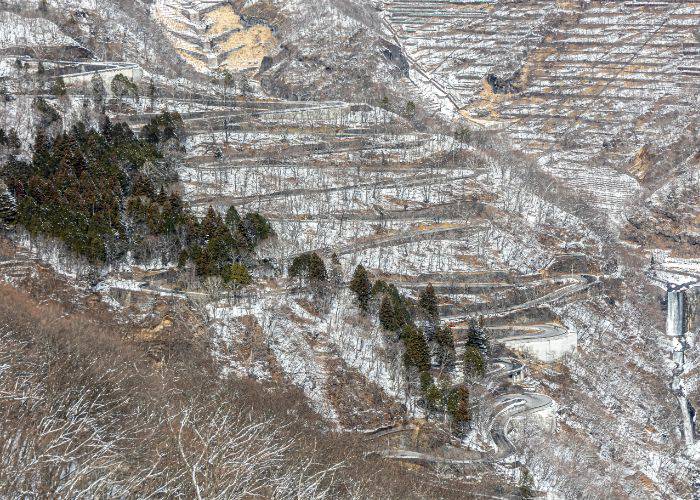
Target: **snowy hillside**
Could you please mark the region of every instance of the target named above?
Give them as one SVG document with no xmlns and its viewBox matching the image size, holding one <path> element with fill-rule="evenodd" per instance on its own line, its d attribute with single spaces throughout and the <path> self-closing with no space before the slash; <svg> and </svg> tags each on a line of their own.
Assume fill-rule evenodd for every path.
<svg viewBox="0 0 700 500">
<path fill-rule="evenodd" d="M 7 406 L 0 423 L 0 497 L 64 490 L 66 498 L 112 496 L 338 498 L 694 498 L 699 485 L 700 325 L 700 148 L 697 93 L 700 10 L 695 2 L 326 0 L 166 0 L 122 2 L 103 0 L 0 1 L 0 406 Z"/>
</svg>

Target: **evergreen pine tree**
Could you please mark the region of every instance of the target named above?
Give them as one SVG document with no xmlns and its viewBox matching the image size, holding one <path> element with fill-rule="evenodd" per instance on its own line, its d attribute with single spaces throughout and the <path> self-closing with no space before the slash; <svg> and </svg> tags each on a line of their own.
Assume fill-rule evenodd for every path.
<svg viewBox="0 0 700 500">
<path fill-rule="evenodd" d="M 390 296 L 384 295 L 381 301 L 379 311 L 379 318 L 381 326 L 387 330 L 393 332 L 399 329 L 398 328 L 393 305 Z"/>
<path fill-rule="evenodd" d="M 107 93 L 102 77 L 96 72 L 91 78 L 91 83 L 90 83 L 92 95 L 94 100 L 96 104 L 101 103 L 105 100 Z"/>
<path fill-rule="evenodd" d="M 218 212 L 214 210 L 212 206 L 209 206 L 206 214 L 201 223 L 201 236 L 206 240 L 221 236 L 223 232 L 227 230 L 221 217 Z"/>
<path fill-rule="evenodd" d="M 421 292 L 419 296 L 419 305 L 430 321 L 434 323 L 439 319 L 438 303 L 434 288 L 432 284 L 428 283 L 427 287 L 423 290 Z"/>
<path fill-rule="evenodd" d="M 382 279 L 378 279 L 373 285 L 371 293 L 373 297 L 376 297 L 384 294 L 388 291 L 388 287 L 387 283 L 383 280 Z"/>
<path fill-rule="evenodd" d="M 469 391 L 467 387 L 463 385 L 461 385 L 456 388 L 452 389 L 447 395 L 446 405 L 447 411 L 451 417 L 454 426 L 457 427 L 457 432 L 461 433 L 463 426 L 471 420 L 471 415 L 469 407 Z"/>
<path fill-rule="evenodd" d="M 309 253 L 304 253 L 294 257 L 290 266 L 289 265 L 288 274 L 290 278 L 299 278 L 300 284 L 302 280 L 306 279 L 308 276 L 311 254 Z"/>
<path fill-rule="evenodd" d="M 411 119 L 415 116 L 416 112 L 416 106 L 414 102 L 409 100 L 406 104 L 404 114 L 406 118 Z"/>
<path fill-rule="evenodd" d="M 463 359 L 464 374 L 468 378 L 480 378 L 484 376 L 486 366 L 484 357 L 481 351 L 473 345 L 468 344 L 465 348 Z"/>
<path fill-rule="evenodd" d="M 242 94 L 245 95 L 252 93 L 252 88 L 247 77 L 248 76 L 243 75 L 241 80 L 240 83 L 240 89 Z"/>
<path fill-rule="evenodd" d="M 522 466 L 522 474 L 518 486 L 518 491 L 519 499 L 524 500 L 533 500 L 539 496 L 536 491 L 533 478 L 531 474 L 528 469 L 524 466 Z"/>
<path fill-rule="evenodd" d="M 161 186 L 161 187 L 158 193 L 155 198 L 155 201 L 160 204 L 163 204 L 167 202 L 168 198 L 167 194 L 165 191 L 164 186 Z"/>
<path fill-rule="evenodd" d="M 35 108 L 38 112 L 41 119 L 40 122 L 40 127 L 48 127 L 53 124 L 59 121 L 61 117 L 60 113 L 50 104 L 42 97 L 37 97 L 34 103 Z"/>
<path fill-rule="evenodd" d="M 3 182 L 0 179 L 0 231 L 7 231 L 14 225 L 17 215 L 16 204 L 14 199 Z"/>
<path fill-rule="evenodd" d="M 437 361 L 440 366 L 445 369 L 450 370 L 454 368 L 455 360 L 456 356 L 455 351 L 454 340 L 452 330 L 448 327 L 443 327 L 437 329 L 434 339 L 434 346 L 435 344 L 434 354 Z"/>
<path fill-rule="evenodd" d="M 154 105 L 157 95 L 157 89 L 155 84 L 152 78 L 151 78 L 149 82 L 148 89 L 149 104 L 151 111 L 154 107 Z"/>
<path fill-rule="evenodd" d="M 227 210 L 224 221 L 232 237 L 234 246 L 237 252 L 242 252 L 251 249 L 251 243 L 246 237 L 242 219 L 239 214 L 236 208 L 232 205 Z"/>
<path fill-rule="evenodd" d="M 420 373 L 430 369 L 430 354 L 427 343 L 422 333 L 417 329 L 411 325 L 407 325 L 403 327 L 402 336 L 405 348 L 404 357 L 404 363 L 407 368 L 413 367 L 417 368 Z"/>
<path fill-rule="evenodd" d="M 234 234 L 241 227 L 242 220 L 235 206 L 231 205 L 227 210 L 225 217 L 225 222 L 230 231 Z"/>
<path fill-rule="evenodd" d="M 316 283 L 316 284 L 328 281 L 328 276 L 323 259 L 315 252 L 311 253 L 309 260 L 308 274 L 310 281 Z"/>
<path fill-rule="evenodd" d="M 426 407 L 429 413 L 437 411 L 442 398 L 442 393 L 432 380 L 431 377 L 430 383 L 424 391 L 424 396 L 426 404 Z"/>
<path fill-rule="evenodd" d="M 16 150 L 20 149 L 22 145 L 17 132 L 16 129 L 10 129 L 7 135 L 6 144 L 7 142 L 7 147 L 11 150 Z"/>
<path fill-rule="evenodd" d="M 161 136 L 159 126 L 152 121 L 144 125 L 140 132 L 140 137 L 145 140 L 152 144 L 156 145 L 161 141 Z"/>
<path fill-rule="evenodd" d="M 350 290 L 356 294 L 357 300 L 360 308 L 363 312 L 367 313 L 369 309 L 369 304 L 371 296 L 372 285 L 369 279 L 366 269 L 360 264 L 356 268 L 352 279 L 349 285 Z"/>
<path fill-rule="evenodd" d="M 62 97 L 67 95 L 67 88 L 65 82 L 62 77 L 58 77 L 53 83 L 51 90 L 52 94 L 56 97 Z"/>
<path fill-rule="evenodd" d="M 486 334 L 481 324 L 476 322 L 477 321 L 472 320 L 468 330 L 468 334 L 467 345 L 472 346 L 479 350 L 483 354 L 485 355 L 488 349 L 488 343 L 486 338 Z"/>
<path fill-rule="evenodd" d="M 155 189 L 152 182 L 146 175 L 142 174 L 138 174 L 134 180 L 132 191 L 133 196 L 144 196 L 153 199 L 155 194 Z"/>
<path fill-rule="evenodd" d="M 246 236 L 252 245 L 254 245 L 274 235 L 274 232 L 270 223 L 263 215 L 256 212 L 248 212 L 243 219 L 243 225 Z"/>
<path fill-rule="evenodd" d="M 52 171 L 51 163 L 50 144 L 46 136 L 40 129 L 37 133 L 34 144 L 32 162 L 33 166 L 36 171 L 40 172 L 45 176 L 51 175 Z"/>
<path fill-rule="evenodd" d="M 235 288 L 245 287 L 252 283 L 252 278 L 246 267 L 240 263 L 233 263 L 226 271 L 223 276 L 224 281 Z"/>
<path fill-rule="evenodd" d="M 405 299 L 398 291 L 394 284 L 388 286 L 388 293 L 392 299 L 392 303 L 394 307 L 394 313 L 398 327 L 400 328 L 406 325 L 413 325 L 413 321 Z"/>
</svg>

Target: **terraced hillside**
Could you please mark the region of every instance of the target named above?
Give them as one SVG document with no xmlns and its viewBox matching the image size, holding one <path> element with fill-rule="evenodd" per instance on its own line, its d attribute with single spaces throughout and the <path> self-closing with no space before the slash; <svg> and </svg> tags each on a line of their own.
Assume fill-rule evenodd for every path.
<svg viewBox="0 0 700 500">
<path fill-rule="evenodd" d="M 544 177 L 527 180 L 525 165 L 495 146 L 468 146 L 442 134 L 418 132 L 402 117 L 377 107 L 339 102 L 256 101 L 237 103 L 230 113 L 220 109 L 203 119 L 199 114 L 183 115 L 188 128 L 188 161 L 180 172 L 180 190 L 203 211 L 210 203 L 223 212 L 232 204 L 241 211 L 258 210 L 271 220 L 277 237 L 259 251 L 272 265 L 268 280 L 243 294 L 233 306 L 223 298 L 210 304 L 215 352 L 227 372 L 263 378 L 285 377 L 304 389 L 317 411 L 340 426 L 364 430 L 390 426 L 397 441 L 378 440 L 378 456 L 402 461 L 468 466 L 483 463 L 509 466 L 522 459 L 540 476 L 560 477 L 571 464 L 564 456 L 581 452 L 593 458 L 577 473 L 590 479 L 584 489 L 595 497 L 612 488 L 621 495 L 643 495 L 648 485 L 645 479 L 661 473 L 651 484 L 658 491 L 669 491 L 667 477 L 648 463 L 641 466 L 643 476 L 626 477 L 624 470 L 639 466 L 649 445 L 665 457 L 675 456 L 679 440 L 677 419 L 665 420 L 660 409 L 677 414 L 676 400 L 665 388 L 665 359 L 654 350 L 636 350 L 633 359 L 622 355 L 631 340 L 650 346 L 660 334 L 631 312 L 629 302 L 611 306 L 605 292 L 617 278 L 608 268 L 605 245 L 583 220 L 563 210 L 537 185 Z M 495 374 L 484 382 L 494 392 L 475 396 L 482 404 L 469 445 L 425 450 L 412 447 L 400 418 L 402 403 L 411 417 L 421 415 L 389 346 L 376 320 L 358 322 L 351 296 L 341 293 L 319 308 L 284 275 L 294 256 L 314 250 L 329 263 L 334 253 L 339 258 L 341 279 L 347 282 L 357 263 L 414 298 L 431 282 L 440 296 L 439 309 L 445 325 L 452 325 L 458 358 L 463 354 L 471 321 L 481 318 L 493 344 Z M 181 291 L 165 276 L 107 280 L 103 286 L 114 296 L 181 296 L 197 300 L 207 293 Z M 611 407 L 619 408 L 625 428 L 645 437 L 631 443 L 606 415 Z M 631 446 L 624 459 L 597 453 L 612 440 L 616 446 Z M 572 494 L 582 488 L 553 478 L 549 486 Z M 520 366 L 524 376 L 512 378 L 498 372 L 500 366 Z M 684 474 L 693 469 L 686 459 L 675 458 L 674 474 Z M 641 392 L 652 398 L 640 413 L 635 409 Z M 604 359 L 607 377 L 597 375 L 597 359 Z M 547 456 L 534 451 L 540 438 L 546 443 Z M 648 417 L 663 431 L 644 431 Z M 518 352 L 528 355 L 524 362 L 511 359 Z M 455 383 L 461 383 L 461 361 L 455 373 Z M 639 378 L 628 377 L 631 362 Z M 581 401 L 578 394 L 598 394 Z M 606 471 L 616 467 L 615 480 Z"/>
<path fill-rule="evenodd" d="M 591 194 L 606 208 L 618 212 L 636 195 L 638 182 L 644 179 L 654 163 L 644 160 L 650 150 L 659 156 L 673 146 L 676 138 L 696 121 L 698 77 L 698 29 L 700 13 L 698 2 L 557 2 L 551 1 L 517 2 L 474 1 L 462 2 L 423 2 L 403 0 L 385 2 L 386 21 L 413 60 L 415 70 L 427 73 L 452 100 L 461 114 L 475 125 L 503 130 L 509 141 L 572 186 Z"/>
<path fill-rule="evenodd" d="M 648 284 L 649 246 L 695 255 L 698 240 L 697 45 L 695 38 L 700 8 L 694 2 L 510 1 L 483 0 L 295 1 L 157 0 L 150 11 L 182 58 L 200 73 L 166 73 L 130 62 L 41 60 L 8 56 L 1 62 L 11 95 L 4 100 L 0 213 L 7 225 L 0 243 L 0 282 L 40 293 L 53 271 L 87 298 L 140 325 L 134 338 L 157 363 L 168 364 L 166 348 L 178 348 L 177 328 L 193 317 L 216 376 L 295 386 L 331 430 L 363 436 L 372 450 L 362 459 L 424 465 L 405 469 L 441 486 L 481 479 L 521 483 L 520 495 L 571 498 L 691 498 L 700 475 L 693 411 L 698 382 L 692 332 L 679 331 L 672 341 L 663 334 L 667 296 Z M 99 183 L 83 167 L 94 159 L 69 157 L 72 146 L 54 138 L 80 120 L 102 131 L 92 139 L 113 134 L 158 152 L 140 166 L 126 163 L 130 175 L 112 207 L 149 203 L 143 219 L 124 214 L 126 236 L 148 250 L 142 255 L 128 250 L 103 263 L 82 260 L 36 226 L 30 234 L 13 219 L 16 201 L 37 185 L 50 187 L 53 173 L 32 144 L 40 129 L 61 145 L 60 171 Z M 94 68 L 144 73 L 127 94 L 101 92 Z M 422 365 L 410 365 L 411 326 L 391 328 L 382 316 L 383 302 L 410 319 L 425 350 Z M 184 246 L 141 229 L 174 212 L 182 215 L 169 236 L 197 241 Z M 629 218 L 622 239 L 607 219 L 622 216 L 642 192 L 646 199 Z M 233 87 L 219 72 L 240 69 L 255 87 L 254 93 Z M 324 267 L 314 278 L 290 272 L 303 255 Z M 361 264 L 368 272 L 367 307 L 350 282 Z M 465 418 L 455 429 L 454 395 L 466 389 Z M 24 45 L 74 44 L 77 38 L 23 38 Z M 56 8 L 50 30 L 66 36 Z M 200 266 L 212 253 L 220 257 L 220 267 Z M 452 361 L 443 358 L 437 336 L 443 335 Z M 430 289 L 437 295 L 429 306 L 420 303 Z M 687 350 L 687 378 L 677 359 Z M 31 72 L 34 83 L 27 92 L 20 85 Z M 23 25 L 31 32 L 32 18 L 25 10 Z M 83 203 L 80 188 L 69 193 Z M 115 124 L 124 120 L 135 134 Z M 164 56 L 148 50 L 153 62 Z"/>
</svg>

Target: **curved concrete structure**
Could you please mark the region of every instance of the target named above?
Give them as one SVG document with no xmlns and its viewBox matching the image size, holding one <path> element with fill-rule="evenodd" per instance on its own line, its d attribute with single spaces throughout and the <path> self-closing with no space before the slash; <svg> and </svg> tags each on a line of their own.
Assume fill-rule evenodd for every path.
<svg viewBox="0 0 700 500">
<path fill-rule="evenodd" d="M 402 449 L 381 451 L 376 455 L 387 458 L 426 464 L 467 465 L 476 463 L 493 462 L 501 462 L 515 454 L 516 449 L 507 436 L 512 419 L 529 415 L 537 415 L 541 418 L 551 419 L 554 403 L 552 399 L 545 395 L 533 393 L 524 393 L 522 394 L 510 394 L 499 397 L 496 403 L 504 405 L 495 415 L 489 428 L 489 432 L 495 448 L 494 452 L 486 452 L 458 449 L 459 457 L 448 457 Z M 385 431 L 380 435 L 386 435 L 393 432 Z M 408 429 L 402 428 L 394 432 L 401 432 Z"/>
<path fill-rule="evenodd" d="M 424 464 L 466 465 L 483 462 L 501 462 L 515 454 L 516 448 L 507 437 L 509 426 L 514 418 L 533 416 L 547 420 L 553 420 L 554 401 L 546 395 L 526 392 L 528 393 L 511 393 L 500 396 L 496 399 L 495 406 L 496 410 L 488 427 L 488 431 L 494 446 L 494 452 L 485 452 L 455 448 L 453 453 L 460 456 L 441 456 L 409 450 L 384 450 L 376 454 L 381 457 Z M 492 369 L 485 375 L 490 379 L 501 378 L 522 379 L 524 365 L 516 360 L 508 358 L 495 358 Z M 406 425 L 401 425 L 379 429 L 370 434 L 370 439 L 376 438 L 409 430 L 415 430 L 416 426 Z"/>
<path fill-rule="evenodd" d="M 491 327 L 487 329 L 491 331 L 500 331 L 505 330 L 509 332 L 507 336 L 493 338 L 497 341 L 514 350 L 526 353 L 544 362 L 553 362 L 570 353 L 574 352 L 577 346 L 577 336 L 575 332 L 570 332 L 563 325 L 551 324 L 539 324 L 523 326 Z"/>
</svg>

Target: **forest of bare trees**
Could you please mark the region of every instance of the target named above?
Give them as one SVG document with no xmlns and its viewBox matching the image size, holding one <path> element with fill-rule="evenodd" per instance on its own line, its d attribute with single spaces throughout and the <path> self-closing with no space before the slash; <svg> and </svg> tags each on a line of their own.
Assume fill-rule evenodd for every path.
<svg viewBox="0 0 700 500">
<path fill-rule="evenodd" d="M 253 381 L 219 379 L 207 351 L 190 325 L 170 337 L 161 348 L 165 355 L 158 363 L 146 354 L 146 349 L 133 341 L 133 326 L 120 326 L 107 312 L 70 313 L 57 304 L 47 303 L 13 287 L 1 285 L 0 310 L 0 496 L 36 495 L 66 498 L 182 496 L 192 498 L 321 498 L 325 497 L 384 498 L 427 497 L 434 491 L 447 498 L 455 495 L 393 463 L 364 458 L 369 448 L 361 437 L 336 433 L 309 408 L 303 395 L 292 388 L 261 384 Z"/>
</svg>

